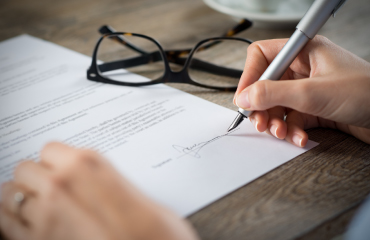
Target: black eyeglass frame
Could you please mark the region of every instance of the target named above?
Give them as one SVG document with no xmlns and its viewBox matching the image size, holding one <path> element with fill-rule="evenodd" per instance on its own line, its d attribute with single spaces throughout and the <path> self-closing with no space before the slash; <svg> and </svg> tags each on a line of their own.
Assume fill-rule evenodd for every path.
<svg viewBox="0 0 370 240">
<path fill-rule="evenodd" d="M 183 68 L 179 71 L 174 72 L 171 68 L 167 56 L 171 56 L 175 52 L 179 55 L 185 52 L 186 54 L 189 50 L 164 51 L 161 45 L 154 39 L 148 36 L 141 34 L 125 32 L 115 32 L 113 33 L 104 34 L 98 41 L 94 50 L 91 65 L 87 72 L 87 78 L 92 81 L 124 86 L 132 86 L 134 87 L 151 85 L 161 83 L 185 83 L 205 88 L 223 91 L 235 91 L 238 87 L 222 87 L 212 86 L 200 83 L 190 77 L 188 69 L 193 56 L 200 46 L 207 42 L 217 43 L 217 41 L 228 40 L 242 41 L 248 44 L 252 44 L 251 40 L 243 38 L 231 37 L 216 37 L 204 39 L 196 44 L 191 50 L 185 61 Z M 144 38 L 155 44 L 158 48 L 162 60 L 163 60 L 165 69 L 164 74 L 159 78 L 146 82 L 135 83 L 118 81 L 112 80 L 101 75 L 99 69 L 104 63 L 101 65 L 97 65 L 97 55 L 99 47 L 104 38 L 121 36 L 119 35 L 134 36 Z M 199 63 L 212 72 L 216 72 L 221 75 L 232 76 L 238 75 L 239 78 L 243 72 L 238 70 L 222 67 L 204 62 Z M 149 57 L 148 61 L 152 60 L 149 58 L 152 57 L 159 52 L 157 51 L 143 54 L 141 55 Z M 132 59 L 121 60 L 124 61 L 129 61 Z"/>
</svg>

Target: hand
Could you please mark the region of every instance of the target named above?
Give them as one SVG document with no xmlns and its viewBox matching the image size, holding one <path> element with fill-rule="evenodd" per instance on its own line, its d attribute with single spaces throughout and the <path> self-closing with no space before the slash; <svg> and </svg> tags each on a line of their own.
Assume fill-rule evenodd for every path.
<svg viewBox="0 0 370 240">
<path fill-rule="evenodd" d="M 280 139 L 285 139 L 289 142 L 301 147 L 306 145 L 308 137 L 304 129 L 323 127 L 338 129 L 352 135 L 365 142 L 370 144 L 370 63 L 341 48 L 322 36 L 318 36 L 309 42 L 293 62 L 280 81 L 265 80 L 256 82 L 284 45 L 288 39 L 259 41 L 252 44 L 248 49 L 248 54 L 244 70 L 233 103 L 244 109 L 256 111 L 249 118 L 259 132 L 264 131 Z"/>
<path fill-rule="evenodd" d="M 187 223 L 168 210 L 150 200 L 142 194 L 116 172 L 111 165 L 98 154 L 88 150 L 78 150 L 59 143 L 50 143 L 42 150 L 40 162 L 26 161 L 22 163 L 16 168 L 14 180 L 3 185 L 2 190 L 2 199 L 0 211 L 0 228 L 4 235 L 10 240 L 62 240 L 127 239 L 134 240 L 138 239 L 189 240 L 197 239 L 195 233 Z M 25 195 L 24 201 L 17 205 L 13 197 L 19 192 Z"/>
</svg>

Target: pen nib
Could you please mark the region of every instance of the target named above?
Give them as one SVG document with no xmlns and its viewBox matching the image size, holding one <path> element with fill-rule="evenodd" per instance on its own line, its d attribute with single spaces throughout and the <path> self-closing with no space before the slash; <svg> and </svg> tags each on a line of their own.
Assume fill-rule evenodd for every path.
<svg viewBox="0 0 370 240">
<path fill-rule="evenodd" d="M 227 131 L 229 132 L 234 129 L 238 126 L 239 126 L 242 121 L 244 120 L 244 116 L 241 114 L 239 112 L 237 116 L 230 126 Z"/>
</svg>

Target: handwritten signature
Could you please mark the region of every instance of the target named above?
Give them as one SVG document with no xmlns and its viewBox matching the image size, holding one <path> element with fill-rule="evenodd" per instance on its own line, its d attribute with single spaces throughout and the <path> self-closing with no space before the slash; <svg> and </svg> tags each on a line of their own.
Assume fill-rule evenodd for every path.
<svg viewBox="0 0 370 240">
<path fill-rule="evenodd" d="M 188 155 L 193 157 L 196 158 L 201 158 L 201 156 L 199 153 L 205 146 L 219 139 L 229 135 L 234 132 L 240 129 L 238 128 L 219 136 L 217 136 L 208 141 L 203 142 L 191 145 L 192 146 L 185 147 L 178 145 L 173 145 L 173 148 L 179 152 L 183 154 L 178 157 L 179 158 Z"/>
</svg>

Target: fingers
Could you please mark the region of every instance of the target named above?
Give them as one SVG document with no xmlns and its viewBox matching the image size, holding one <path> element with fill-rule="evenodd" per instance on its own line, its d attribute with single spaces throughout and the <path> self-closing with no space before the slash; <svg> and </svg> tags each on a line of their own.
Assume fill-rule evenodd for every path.
<svg viewBox="0 0 370 240">
<path fill-rule="evenodd" d="M 16 216 L 16 217 L 20 216 L 20 210 L 22 206 L 20 206 L 21 204 L 16 201 L 16 194 L 20 193 L 22 194 L 26 194 L 26 192 L 27 192 L 25 188 L 18 185 L 13 182 L 7 182 L 2 185 L 2 200 L 1 204 L 2 208 L 10 214 Z"/>
<path fill-rule="evenodd" d="M 308 136 L 306 132 L 303 130 L 310 126 L 307 126 L 308 121 L 305 119 L 312 117 L 312 116 L 305 115 L 296 111 L 292 111 L 287 115 L 286 119 L 287 127 L 288 125 L 287 135 L 285 139 L 289 142 L 299 147 L 304 147 L 306 144 L 308 140 Z"/>
<path fill-rule="evenodd" d="M 66 191 L 70 197 L 85 209 L 92 213 L 92 216 L 101 221 L 108 226 L 120 228 L 122 223 L 111 217 L 117 215 L 117 209 L 123 212 L 127 215 L 133 214 L 137 214 L 138 209 L 132 208 L 146 205 L 151 202 L 127 181 L 106 161 L 98 154 L 92 151 L 75 149 L 60 143 L 50 143 L 42 150 L 41 157 L 42 161 L 52 169 L 54 177 L 67 182 Z M 101 207 L 104 202 L 104 208 Z M 111 196 L 113 191 L 114 197 Z"/>
<path fill-rule="evenodd" d="M 286 110 L 280 107 L 276 107 L 271 109 L 267 111 L 255 111 L 250 117 L 252 123 L 255 123 L 257 120 L 263 124 L 254 124 L 255 128 L 260 132 L 264 131 L 269 134 L 280 139 L 284 139 L 289 142 L 299 147 L 304 147 L 307 143 L 308 139 L 308 135 L 304 130 L 306 129 L 323 126 L 329 124 L 327 120 L 319 120 L 318 118 L 311 115 L 301 113 L 293 110 L 287 113 L 285 121 L 283 114 Z"/>
<path fill-rule="evenodd" d="M 257 131 L 262 132 L 263 132 L 267 129 L 269 116 L 267 111 L 254 111 L 250 117 L 249 118 L 249 119 L 252 123 L 254 127 L 255 127 Z"/>
<path fill-rule="evenodd" d="M 16 218 L 23 224 L 29 227 L 32 219 L 34 219 L 37 214 L 35 207 L 35 203 L 37 196 L 32 192 L 28 189 L 20 184 L 13 181 L 9 182 L 3 184 L 2 189 L 2 200 L 1 205 L 5 211 L 12 215 Z M 21 204 L 16 202 L 15 198 L 18 193 L 23 194 L 24 199 Z"/>
<path fill-rule="evenodd" d="M 268 126 L 266 130 L 266 132 L 276 137 L 276 138 L 283 139 L 286 137 L 287 130 L 287 126 L 284 120 L 285 114 L 285 108 L 281 107 L 275 107 L 268 110 L 269 117 Z"/>
<path fill-rule="evenodd" d="M 49 166 L 52 171 L 59 170 L 60 168 L 65 169 L 66 166 L 69 166 L 70 162 L 75 160 L 74 151 L 75 150 L 77 150 L 71 147 L 58 142 L 51 142 L 46 145 L 42 150 L 40 154 L 41 162 L 46 165 Z"/>
<path fill-rule="evenodd" d="M 265 132 L 271 135 L 280 139 L 284 139 L 286 135 L 287 131 L 287 127 L 285 121 L 284 122 L 285 112 L 285 108 L 279 107 L 275 107 L 277 108 L 273 108 L 266 111 L 254 111 L 250 117 L 249 118 L 256 130 L 260 132 Z"/>
<path fill-rule="evenodd" d="M 273 40 L 259 41 L 252 44 L 248 47 L 247 57 L 243 73 L 239 82 L 238 88 L 235 94 L 234 100 L 234 104 L 236 105 L 235 98 L 238 94 L 248 86 L 257 81 L 266 69 L 271 62 L 286 43 L 287 39 L 276 39 L 278 40 Z"/>
<path fill-rule="evenodd" d="M 8 197 L 9 201 L 3 205 L 11 206 L 13 197 L 16 191 L 21 192 L 25 195 L 25 201 L 19 209 L 18 214 L 21 218 L 28 226 L 33 227 L 36 223 L 40 223 L 42 216 L 39 211 L 41 211 L 40 206 L 44 211 L 47 207 L 42 202 L 46 200 L 54 203 L 58 197 L 56 192 L 64 188 L 65 186 L 63 179 L 53 176 L 52 172 L 43 164 L 32 161 L 24 161 L 16 167 L 14 174 L 14 181 L 10 183 L 12 192 L 7 193 L 4 189 L 3 194 Z"/>
<path fill-rule="evenodd" d="M 50 171 L 42 165 L 37 163 L 33 161 L 24 161 L 17 166 L 14 173 L 14 181 L 18 184 L 25 186 L 30 191 L 35 194 L 41 192 L 48 187 L 47 186 L 50 176 Z"/>
<path fill-rule="evenodd" d="M 272 40 L 256 42 L 248 48 L 248 55 L 243 74 L 240 80 L 238 88 L 234 97 L 234 104 L 246 110 L 254 110 L 255 112 L 250 116 L 250 120 L 258 131 L 266 131 L 267 133 L 280 139 L 286 139 L 290 142 L 295 141 L 295 145 L 302 147 L 305 144 L 307 135 L 296 123 L 292 121 L 289 126 L 284 120 L 286 111 L 286 107 L 301 109 L 307 105 L 307 95 L 301 95 L 304 90 L 304 84 L 292 84 L 294 81 L 283 81 L 276 85 L 276 82 L 268 81 L 264 81 L 256 82 L 283 47 L 287 40 L 284 39 L 280 40 Z M 287 71 L 281 79 L 301 78 L 308 77 L 310 72 L 308 57 L 308 53 L 304 53 L 293 65 L 296 71 Z"/>
<path fill-rule="evenodd" d="M 342 52 L 341 49 L 324 37 L 320 36 L 317 36 L 307 44 L 298 55 L 296 59 L 292 63 L 287 71 L 281 79 L 299 79 L 311 77 L 315 77 L 317 75 L 322 75 L 335 69 L 338 64 L 334 64 L 332 61 L 336 59 L 343 59 L 339 56 Z M 259 79 L 260 77 L 277 55 L 286 43 L 288 39 L 274 39 L 255 42 L 248 47 L 247 57 L 243 73 L 240 79 L 238 87 L 234 97 L 234 103 L 236 106 L 236 96 L 247 87 Z M 322 67 L 323 63 L 328 66 Z M 326 62 L 330 62 L 332 64 L 326 64 Z"/>
<path fill-rule="evenodd" d="M 238 95 L 236 102 L 237 102 L 238 106 L 249 111 L 252 110 L 265 110 L 277 106 L 281 106 L 293 109 L 308 114 L 317 115 L 315 113 L 326 107 L 326 103 L 328 102 L 328 98 L 323 92 L 325 89 L 325 84 L 320 84 L 320 79 L 304 79 L 292 81 L 288 80 L 275 81 L 267 80 L 259 81 L 248 87 Z"/>
<path fill-rule="evenodd" d="M 3 206 L 1 206 L 0 209 L 0 227 L 1 231 L 3 234 L 7 239 L 16 240 L 21 240 L 28 239 L 32 238 L 30 236 L 29 229 L 20 222 L 18 218 L 17 218 L 12 214 L 5 210 Z"/>
<path fill-rule="evenodd" d="M 275 137 L 280 139 L 284 139 L 286 137 L 287 131 L 287 126 L 284 120 L 285 114 L 285 108 L 280 107 L 276 107 L 265 111 L 254 111 L 250 117 L 249 118 L 252 123 L 258 132 L 265 132 Z"/>
<path fill-rule="evenodd" d="M 83 150 L 74 148 L 61 143 L 54 142 L 46 145 L 41 153 L 41 162 L 51 167 L 53 177 L 56 181 L 61 182 L 65 185 L 70 193 L 81 200 L 86 201 L 91 197 L 93 198 L 89 200 L 95 204 L 99 201 L 98 196 L 102 197 L 105 194 L 100 194 L 108 187 L 104 178 L 111 178 L 109 176 L 103 176 L 107 172 L 108 175 L 112 172 L 106 170 L 111 166 L 103 162 L 103 158 L 98 154 L 90 150 Z M 99 182 L 94 180 L 99 177 Z M 88 204 L 87 202 L 82 204 Z"/>
<path fill-rule="evenodd" d="M 82 206 L 95 214 L 97 218 L 101 219 L 106 222 L 109 221 L 108 217 L 114 200 L 109 193 L 112 188 L 117 188 L 117 184 L 121 184 L 120 180 L 115 182 L 117 174 L 120 177 L 110 165 L 106 163 L 100 155 L 90 150 L 86 150 L 76 149 L 61 143 L 48 143 L 41 153 L 41 161 L 50 167 L 53 173 L 53 177 L 59 181 L 65 182 L 66 190 L 71 197 Z M 102 202 L 107 204 L 104 209 L 100 208 Z"/>
<path fill-rule="evenodd" d="M 21 193 L 21 197 L 26 197 L 28 191 L 22 186 L 13 182 L 8 182 L 3 184 L 1 189 L 2 195 L 0 210 L 0 228 L 2 233 L 9 239 L 15 240 L 20 239 L 30 239 L 28 228 L 29 227 L 28 222 L 23 215 L 23 208 L 26 203 L 27 198 L 23 199 L 17 200 L 17 195 Z M 16 202 L 20 200 L 22 202 Z"/>
<path fill-rule="evenodd" d="M 98 167 L 103 159 L 99 155 L 92 151 L 86 150 L 76 149 L 67 145 L 61 143 L 55 142 L 47 144 L 41 152 L 41 162 L 50 167 L 53 171 L 57 170 L 60 172 L 71 170 L 70 167 L 75 165 L 77 163 L 85 164 L 90 167 Z"/>
</svg>

